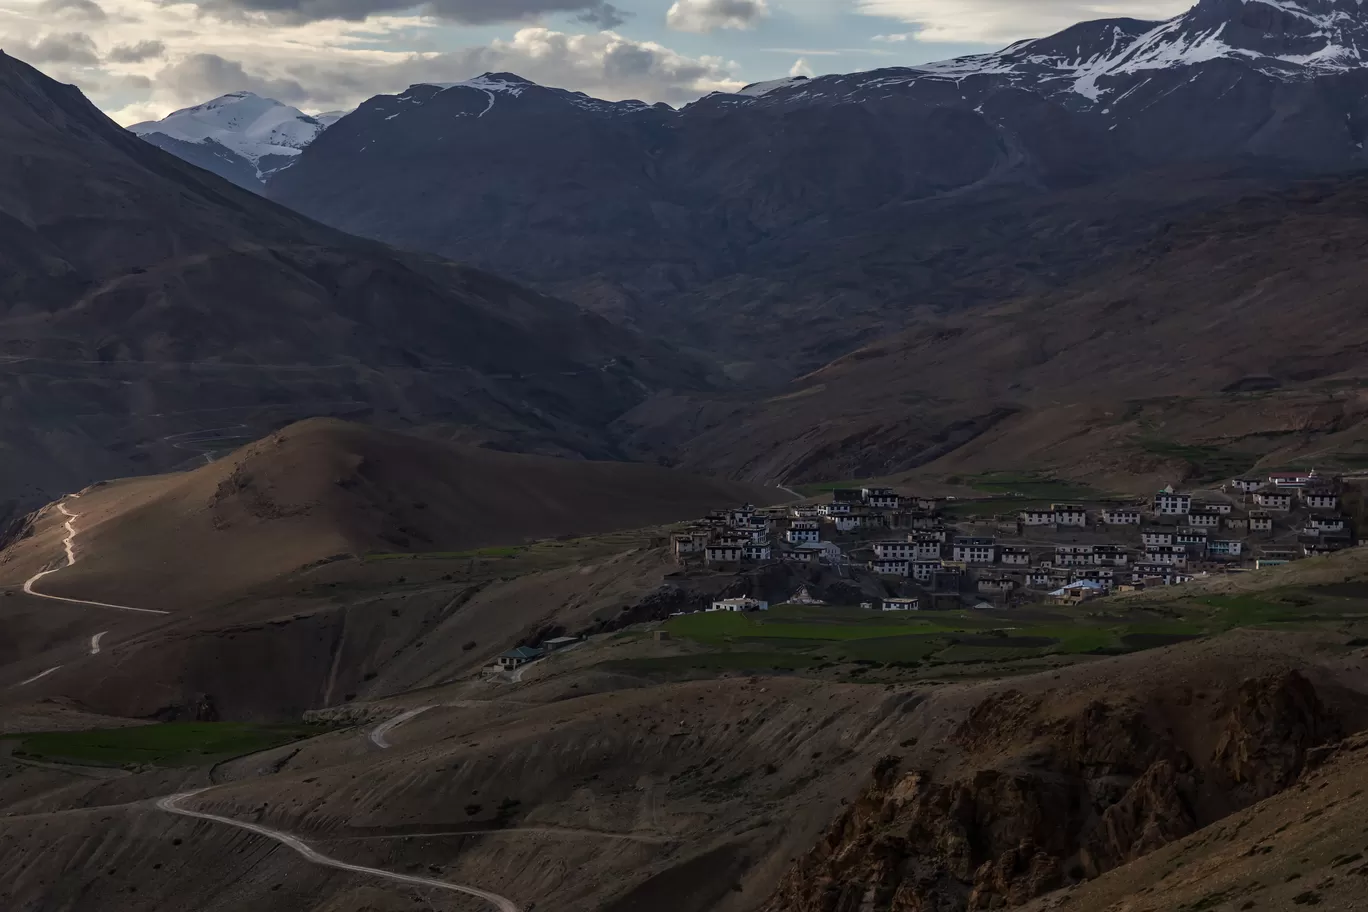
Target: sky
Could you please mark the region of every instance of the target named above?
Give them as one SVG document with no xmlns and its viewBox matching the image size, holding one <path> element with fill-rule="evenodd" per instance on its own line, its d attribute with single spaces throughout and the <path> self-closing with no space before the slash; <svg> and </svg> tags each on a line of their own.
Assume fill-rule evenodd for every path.
<svg viewBox="0 0 1368 912">
<path fill-rule="evenodd" d="M 761 80 L 910 65 L 992 50 L 1016 40 L 1050 34 L 1079 21 L 1117 16 L 1159 20 L 1183 12 L 1193 0 L 432 0 L 414 7 L 411 0 L 0 0 L 0 49 L 63 81 L 76 84 L 115 120 L 127 126 L 234 91 L 250 90 L 313 113 L 350 109 L 372 95 L 399 92 L 412 83 L 458 81 L 492 71 L 512 72 L 535 81 L 615 100 L 627 98 L 681 104 L 712 91 L 732 91 Z"/>
</svg>

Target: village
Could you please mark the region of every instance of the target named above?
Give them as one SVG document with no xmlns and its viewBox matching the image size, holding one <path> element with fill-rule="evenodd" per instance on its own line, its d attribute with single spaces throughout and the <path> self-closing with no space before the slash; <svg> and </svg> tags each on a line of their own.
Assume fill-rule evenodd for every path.
<svg viewBox="0 0 1368 912">
<path fill-rule="evenodd" d="M 1183 584 L 1197 577 L 1221 573 L 1245 573 L 1347 548 L 1356 543 L 1351 523 L 1342 510 L 1343 481 L 1311 470 L 1235 478 L 1216 488 L 1182 493 L 1168 486 L 1148 500 L 1033 505 L 1008 515 L 977 517 L 955 509 L 966 502 L 900 495 L 888 487 L 836 488 L 827 502 L 762 509 L 747 505 L 710 515 L 670 538 L 672 558 L 683 567 L 735 573 L 777 564 L 835 574 L 864 595 L 860 607 L 896 611 L 1002 608 L 1037 602 L 1075 604 L 1109 594 Z M 760 611 L 769 608 L 764 598 L 715 599 L 708 611 Z M 787 604 L 822 604 L 805 586 L 799 586 Z"/>
</svg>

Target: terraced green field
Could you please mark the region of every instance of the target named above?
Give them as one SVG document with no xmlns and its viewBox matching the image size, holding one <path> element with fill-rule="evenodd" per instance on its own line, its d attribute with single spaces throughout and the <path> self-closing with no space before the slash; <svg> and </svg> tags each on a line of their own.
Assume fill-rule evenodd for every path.
<svg viewBox="0 0 1368 912">
<path fill-rule="evenodd" d="M 49 762 L 96 766 L 121 767 L 137 766 L 182 767 L 212 763 L 268 749 L 327 732 L 327 727 L 314 725 L 275 725 L 224 722 L 220 723 L 170 723 L 103 730 L 6 735 L 5 741 L 17 741 L 14 756 Z"/>
<path fill-rule="evenodd" d="M 800 672 L 850 664 L 945 670 L 945 666 L 987 664 L 998 667 L 1016 662 L 1034 668 L 1051 657 L 1107 656 L 1164 647 L 1243 626 L 1285 625 L 1295 627 L 1319 624 L 1368 621 L 1368 584 L 1346 584 L 1265 592 L 1254 596 L 1186 596 L 1178 586 L 1146 599 L 1107 599 L 1071 608 L 1035 606 L 1031 608 L 895 614 L 840 607 L 777 606 L 772 611 L 748 614 L 702 613 L 673 617 L 663 625 L 673 638 L 706 648 L 692 654 L 641 660 L 629 669 L 634 671 L 725 670 Z"/>
</svg>

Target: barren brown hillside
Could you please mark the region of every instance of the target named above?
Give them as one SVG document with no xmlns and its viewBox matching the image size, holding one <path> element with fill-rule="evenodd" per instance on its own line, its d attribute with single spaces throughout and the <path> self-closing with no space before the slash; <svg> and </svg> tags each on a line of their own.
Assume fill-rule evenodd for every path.
<svg viewBox="0 0 1368 912">
<path fill-rule="evenodd" d="M 1251 196 L 1216 212 L 1172 224 L 1162 237 L 1067 290 L 925 319 L 905 333 L 859 350 L 796 382 L 790 391 L 728 417 L 683 446 L 687 465 L 721 467 L 747 477 L 799 480 L 879 476 L 942 458 L 992 429 L 992 452 L 975 454 L 976 461 L 998 469 L 1033 463 L 1079 473 L 1097 456 L 1113 461 L 1138 437 L 1155 436 L 1154 416 L 1137 414 L 1150 404 L 1181 442 L 1226 445 L 1262 435 L 1285 435 L 1287 455 L 1314 450 L 1319 440 L 1357 427 L 1365 411 L 1357 391 L 1363 377 L 1368 328 L 1362 318 L 1363 253 L 1368 241 L 1368 179 L 1306 184 L 1295 191 Z M 645 440 L 659 432 L 659 411 L 653 403 L 628 416 Z"/>
</svg>

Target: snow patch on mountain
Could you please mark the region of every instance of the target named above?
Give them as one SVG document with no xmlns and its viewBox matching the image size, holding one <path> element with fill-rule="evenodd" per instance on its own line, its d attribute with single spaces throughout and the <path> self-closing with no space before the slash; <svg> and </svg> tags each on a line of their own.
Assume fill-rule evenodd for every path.
<svg viewBox="0 0 1368 912">
<path fill-rule="evenodd" d="M 205 103 L 176 111 L 161 120 L 140 123 L 127 128 L 136 135 L 160 134 L 180 141 L 198 144 L 217 143 L 256 165 L 269 156 L 295 157 L 329 125 L 291 106 L 248 92 L 234 92 Z"/>
</svg>

